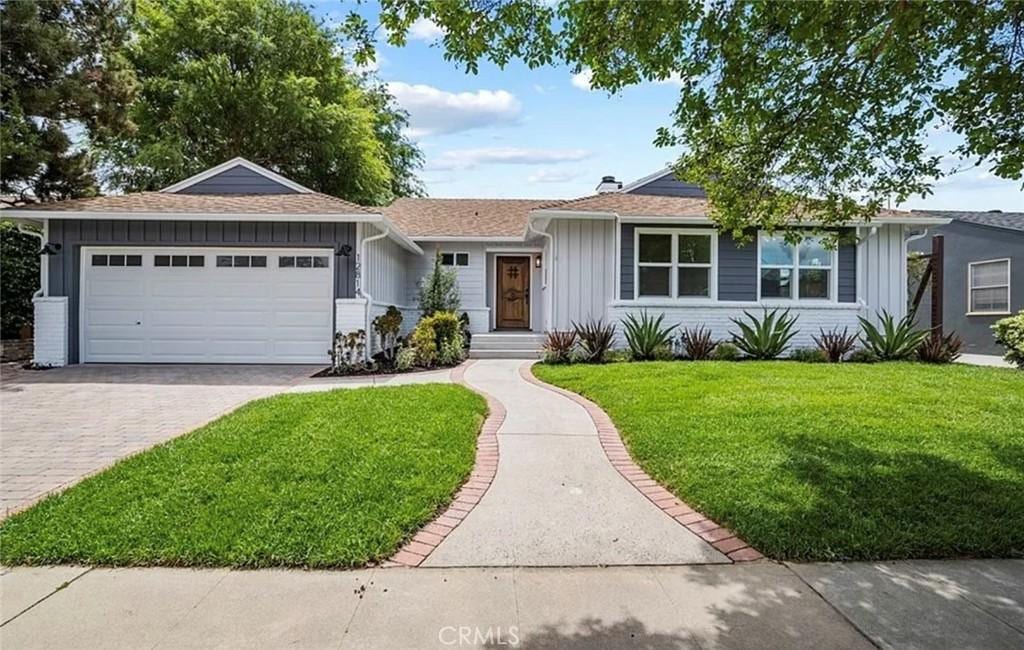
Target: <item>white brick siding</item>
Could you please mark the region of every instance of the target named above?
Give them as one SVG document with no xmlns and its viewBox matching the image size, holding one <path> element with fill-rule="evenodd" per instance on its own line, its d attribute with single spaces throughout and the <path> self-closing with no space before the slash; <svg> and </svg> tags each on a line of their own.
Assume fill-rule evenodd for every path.
<svg viewBox="0 0 1024 650">
<path fill-rule="evenodd" d="M 33 299 L 34 309 L 34 349 L 33 362 L 41 366 L 63 366 L 67 364 L 68 350 L 68 297 L 37 297 Z"/>
</svg>

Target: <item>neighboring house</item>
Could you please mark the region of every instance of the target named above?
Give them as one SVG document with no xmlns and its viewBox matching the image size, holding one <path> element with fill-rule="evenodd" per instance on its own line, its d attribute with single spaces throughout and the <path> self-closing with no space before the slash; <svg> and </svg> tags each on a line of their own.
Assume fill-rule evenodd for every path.
<svg viewBox="0 0 1024 650">
<path fill-rule="evenodd" d="M 938 216 L 886 210 L 869 224 L 856 224 L 844 230 L 851 240 L 831 251 L 809 238 L 796 250 L 779 238 L 753 232 L 745 246 L 714 229 L 701 188 L 678 181 L 666 170 L 624 186 L 607 177 L 595 195 L 569 201 L 474 199 L 400 199 L 385 208 L 366 208 L 312 191 L 248 161 L 237 158 L 158 192 L 71 200 L 3 211 L 5 216 L 42 225 L 50 252 L 43 266 L 43 295 L 36 298 L 36 362 L 49 365 L 89 362 L 324 363 L 333 333 L 365 328 L 390 304 L 402 309 L 407 330 L 417 321 L 417 286 L 437 255 L 457 272 L 463 307 L 473 332 L 545 332 L 595 318 L 618 323 L 629 313 L 665 313 L 668 324 L 708 325 L 716 337 L 725 338 L 734 327 L 729 319 L 765 307 L 783 307 L 799 317 L 795 346 L 809 346 L 820 328 L 858 328 L 857 316 L 871 316 L 883 309 L 900 316 L 907 312 L 906 245 L 909 236 L 949 220 Z"/>
<path fill-rule="evenodd" d="M 997 320 L 1024 309 L 1024 212 L 975 212 L 929 211 L 914 213 L 951 219 L 950 223 L 929 228 L 926 237 L 913 241 L 910 245 L 911 250 L 923 253 L 932 252 L 932 238 L 937 235 L 943 236 L 942 324 L 944 333 L 955 332 L 964 341 L 963 352 L 982 354 L 1002 354 L 1006 350 L 995 342 L 991 327 Z M 917 312 L 919 325 L 930 326 L 931 300 L 927 290 Z"/>
</svg>

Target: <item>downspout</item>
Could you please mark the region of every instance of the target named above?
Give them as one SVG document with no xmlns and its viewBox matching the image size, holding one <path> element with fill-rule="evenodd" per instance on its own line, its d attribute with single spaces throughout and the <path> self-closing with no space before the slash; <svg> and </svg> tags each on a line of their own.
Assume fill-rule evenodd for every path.
<svg viewBox="0 0 1024 650">
<path fill-rule="evenodd" d="M 33 299 L 47 295 L 48 291 L 48 256 L 44 256 L 43 252 L 46 242 L 46 238 L 45 234 L 26 228 L 24 224 L 19 222 L 16 227 L 19 233 L 36 237 L 40 240 L 39 252 L 40 264 L 40 288 L 32 295 Z"/>
<path fill-rule="evenodd" d="M 527 225 L 527 230 L 543 237 L 548 240 L 550 255 L 544 257 L 542 273 L 542 290 L 548 293 L 550 307 L 546 312 L 546 316 L 548 321 L 551 325 L 550 329 L 554 330 L 554 295 L 553 286 L 548 291 L 548 282 L 547 275 L 551 268 L 549 264 L 553 262 L 554 252 L 553 236 L 547 232 L 535 229 L 532 221 L 528 216 Z M 551 258 L 550 262 L 548 257 Z"/>
<path fill-rule="evenodd" d="M 366 287 L 368 251 L 367 245 L 372 242 L 385 238 L 390 234 L 390 227 L 384 224 L 382 233 L 363 239 L 360 244 L 361 248 L 359 264 L 360 270 L 360 280 L 359 293 L 366 299 L 365 318 L 365 330 L 367 340 L 366 351 L 367 358 L 371 357 L 372 340 L 371 325 L 371 311 L 373 300 L 372 295 L 366 291 Z"/>
</svg>

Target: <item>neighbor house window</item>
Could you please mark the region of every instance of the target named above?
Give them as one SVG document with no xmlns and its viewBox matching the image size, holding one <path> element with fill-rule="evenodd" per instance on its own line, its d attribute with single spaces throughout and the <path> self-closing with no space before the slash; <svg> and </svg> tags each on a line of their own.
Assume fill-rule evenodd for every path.
<svg viewBox="0 0 1024 650">
<path fill-rule="evenodd" d="M 447 253 L 441 252 L 441 261 L 443 266 L 450 266 L 469 267 L 469 253 L 465 252 L 449 252 Z"/>
<path fill-rule="evenodd" d="M 970 263 L 968 267 L 969 295 L 968 314 L 1007 314 L 1010 310 L 1010 259 L 1002 259 Z"/>
<path fill-rule="evenodd" d="M 713 298 L 716 233 L 692 230 L 636 229 L 636 297 L 692 298 Z"/>
<path fill-rule="evenodd" d="M 784 299 L 827 300 L 832 299 L 835 261 L 835 251 L 826 248 L 821 237 L 806 237 L 797 245 L 789 244 L 783 236 L 762 234 L 759 239 L 760 295 L 761 299 Z"/>
</svg>

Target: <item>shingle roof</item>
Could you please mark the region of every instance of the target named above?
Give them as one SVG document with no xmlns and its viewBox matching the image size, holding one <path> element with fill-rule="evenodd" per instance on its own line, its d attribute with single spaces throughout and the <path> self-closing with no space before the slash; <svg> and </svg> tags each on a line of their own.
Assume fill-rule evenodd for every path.
<svg viewBox="0 0 1024 650">
<path fill-rule="evenodd" d="M 913 212 L 950 218 L 958 221 L 1019 231 L 1024 231 L 1024 212 L 986 212 L 964 211 L 931 211 L 915 211 Z"/>
<path fill-rule="evenodd" d="M 186 214 L 339 214 L 379 214 L 378 210 L 365 207 L 321 193 L 256 194 L 189 194 L 165 192 L 141 192 L 130 194 L 83 198 L 24 206 L 20 210 L 70 212 L 148 213 Z"/>
<path fill-rule="evenodd" d="M 521 237 L 525 233 L 528 214 L 533 210 L 543 206 L 560 204 L 551 200 L 529 199 L 480 199 L 399 198 L 381 211 L 410 237 Z"/>
<path fill-rule="evenodd" d="M 573 211 L 614 213 L 626 217 L 703 217 L 707 215 L 710 205 L 708 199 L 703 198 L 609 192 L 551 204 L 542 209 Z M 884 209 L 879 212 L 880 217 L 907 217 L 914 216 L 912 212 Z"/>
<path fill-rule="evenodd" d="M 609 192 L 551 204 L 543 206 L 544 209 L 574 211 L 615 213 L 621 216 L 646 216 L 701 217 L 706 215 L 708 208 L 708 200 L 699 198 L 649 195 Z"/>
</svg>

